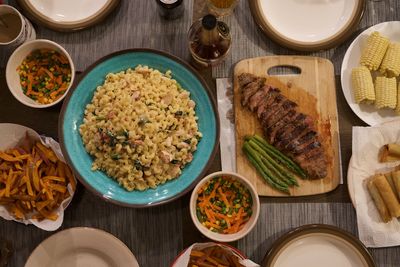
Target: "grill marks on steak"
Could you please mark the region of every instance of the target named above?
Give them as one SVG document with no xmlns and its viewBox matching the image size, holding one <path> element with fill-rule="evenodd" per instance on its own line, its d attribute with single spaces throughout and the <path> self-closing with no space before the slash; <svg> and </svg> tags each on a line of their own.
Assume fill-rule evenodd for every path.
<svg viewBox="0 0 400 267">
<path fill-rule="evenodd" d="M 315 129 L 314 122 L 312 118 L 296 110 L 297 104 L 283 96 L 279 89 L 265 85 L 266 80 L 251 74 L 243 73 L 238 78 L 241 94 L 241 102 L 243 106 L 247 106 L 252 112 L 256 112 L 260 122 L 263 128 L 268 141 L 284 153 L 290 157 L 304 169 L 310 178 L 324 178 L 327 174 L 327 162 L 324 149 L 321 144 L 319 136 Z"/>
<path fill-rule="evenodd" d="M 244 74 L 243 74 L 238 77 L 239 85 L 241 89 L 242 96 L 241 101 L 242 105 L 245 106 L 248 104 L 249 100 L 264 84 L 266 79 L 264 78 L 257 77 L 253 75 L 249 74 L 248 75 Z"/>
</svg>

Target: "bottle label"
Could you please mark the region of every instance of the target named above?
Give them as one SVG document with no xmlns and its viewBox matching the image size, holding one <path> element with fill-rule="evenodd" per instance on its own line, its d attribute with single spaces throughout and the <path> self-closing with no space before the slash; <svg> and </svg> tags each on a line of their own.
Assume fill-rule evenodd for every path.
<svg viewBox="0 0 400 267">
<path fill-rule="evenodd" d="M 161 0 L 159 1 L 165 4 L 172 4 L 178 1 L 179 0 Z"/>
</svg>

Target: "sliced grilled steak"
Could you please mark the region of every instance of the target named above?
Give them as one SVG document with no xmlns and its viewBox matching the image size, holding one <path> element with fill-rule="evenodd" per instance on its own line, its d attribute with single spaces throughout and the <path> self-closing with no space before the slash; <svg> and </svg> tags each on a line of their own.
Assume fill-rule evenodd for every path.
<svg viewBox="0 0 400 267">
<path fill-rule="evenodd" d="M 251 111 L 256 112 L 265 133 L 268 141 L 284 153 L 290 157 L 303 168 L 310 178 L 324 178 L 327 174 L 327 161 L 325 151 L 321 144 L 320 138 L 315 129 L 314 121 L 311 117 L 299 112 L 296 110 L 297 104 L 283 96 L 278 88 L 273 88 L 265 84 L 265 79 L 246 73 L 242 73 L 238 78 L 239 84 L 242 94 L 241 102 L 243 106 L 247 106 Z"/>
</svg>

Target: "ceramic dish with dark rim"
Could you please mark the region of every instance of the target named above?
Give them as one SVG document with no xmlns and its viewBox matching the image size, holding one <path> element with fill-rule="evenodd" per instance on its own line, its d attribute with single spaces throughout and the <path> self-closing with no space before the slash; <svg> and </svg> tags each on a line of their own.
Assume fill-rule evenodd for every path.
<svg viewBox="0 0 400 267">
<path fill-rule="evenodd" d="M 287 233 L 276 241 L 273 245 L 271 249 L 266 255 L 263 261 L 262 267 L 290 267 L 294 266 L 301 267 L 321 266 L 328 267 L 376 267 L 374 261 L 367 249 L 357 238 L 343 230 L 334 226 L 321 224 L 312 224 L 299 227 Z"/>
<path fill-rule="evenodd" d="M 51 266 L 66 267 L 72 266 L 76 267 L 91 266 L 108 266 L 131 267 L 139 267 L 137 260 L 130 250 L 123 242 L 113 235 L 105 231 L 98 229 L 86 227 L 76 227 L 61 231 L 49 237 L 39 244 L 32 253 L 25 264 L 25 267 L 36 267 Z"/>
<path fill-rule="evenodd" d="M 315 51 L 330 48 L 338 45 L 350 36 L 359 24 L 365 9 L 365 0 L 348 0 L 326 1 L 308 1 L 286 0 L 281 1 L 267 0 L 249 0 L 251 12 L 256 23 L 264 33 L 276 42 L 291 49 L 303 51 Z"/>
<path fill-rule="evenodd" d="M 110 54 L 91 65 L 81 76 L 80 80 L 75 83 L 66 97 L 60 115 L 58 130 L 62 150 L 69 164 L 73 169 L 81 183 L 90 190 L 105 200 L 119 205 L 131 207 L 145 207 L 163 204 L 171 201 L 183 195 L 192 189 L 198 180 L 202 178 L 215 156 L 219 142 L 219 119 L 216 104 L 205 82 L 191 66 L 176 57 L 160 51 L 149 49 L 129 49 Z M 135 67 L 140 64 L 149 66 L 164 73 L 168 70 L 172 70 L 172 77 L 184 88 L 190 92 L 191 98 L 196 104 L 195 111 L 198 118 L 198 127 L 203 136 L 199 142 L 191 163 L 186 165 L 180 176 L 159 186 L 155 189 L 128 192 L 114 180 L 101 171 L 92 171 L 91 167 L 93 160 L 86 151 L 79 132 L 79 127 L 82 123 L 86 105 L 91 102 L 94 92 L 98 86 L 104 84 L 105 76 L 109 73 L 114 73 Z"/>
<path fill-rule="evenodd" d="M 117 7 L 121 0 L 93 0 L 89 1 L 73 0 L 66 1 L 62 0 L 43 1 L 41 0 L 16 0 L 28 18 L 45 27 L 58 31 L 64 32 L 80 30 L 94 25 L 102 21 Z"/>
</svg>

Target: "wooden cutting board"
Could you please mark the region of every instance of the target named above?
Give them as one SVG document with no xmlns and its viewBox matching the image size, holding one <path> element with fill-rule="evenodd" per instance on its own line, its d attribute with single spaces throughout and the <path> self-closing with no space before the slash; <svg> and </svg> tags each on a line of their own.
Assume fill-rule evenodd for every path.
<svg viewBox="0 0 400 267">
<path fill-rule="evenodd" d="M 339 138 L 334 71 L 333 65 L 329 60 L 321 58 L 304 56 L 268 56 L 243 60 L 236 64 L 234 71 L 234 97 L 236 140 L 236 160 L 237 172 L 251 181 L 260 196 L 289 196 L 274 189 L 268 185 L 249 162 L 242 151 L 243 140 L 246 135 L 258 134 L 263 135 L 262 129 L 256 114 L 241 106 L 241 94 L 238 83 L 238 75 L 245 72 L 266 77 L 268 83 L 272 84 L 279 88 L 285 96 L 299 105 L 297 110 L 313 117 L 316 122 L 316 128 L 321 136 L 322 144 L 327 154 L 328 162 L 328 176 L 322 179 L 312 180 L 297 179 L 300 186 L 290 188 L 291 196 L 302 196 L 319 194 L 331 191 L 337 187 L 340 182 L 341 172 L 339 142 Z M 301 70 L 301 74 L 287 75 L 279 75 L 269 76 L 267 71 L 276 66 L 292 66 Z"/>
</svg>

